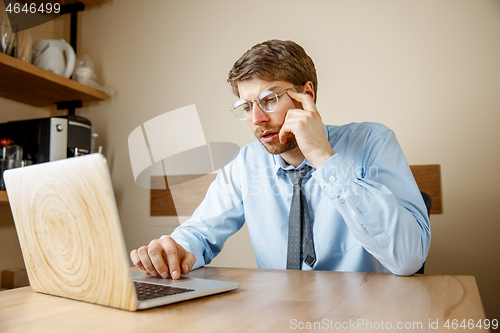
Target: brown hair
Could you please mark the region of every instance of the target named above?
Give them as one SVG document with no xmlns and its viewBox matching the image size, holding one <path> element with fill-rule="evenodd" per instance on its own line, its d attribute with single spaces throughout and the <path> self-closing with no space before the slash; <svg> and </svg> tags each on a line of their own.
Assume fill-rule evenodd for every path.
<svg viewBox="0 0 500 333">
<path fill-rule="evenodd" d="M 293 84 L 302 86 L 308 81 L 312 81 L 314 92 L 314 101 L 316 101 L 317 91 L 317 78 L 315 66 L 312 60 L 301 46 L 292 41 L 284 41 L 274 39 L 257 44 L 243 54 L 234 64 L 228 75 L 228 81 L 232 87 L 234 94 L 239 97 L 237 82 L 253 78 L 259 78 L 265 80 L 280 80 L 289 82 Z"/>
</svg>

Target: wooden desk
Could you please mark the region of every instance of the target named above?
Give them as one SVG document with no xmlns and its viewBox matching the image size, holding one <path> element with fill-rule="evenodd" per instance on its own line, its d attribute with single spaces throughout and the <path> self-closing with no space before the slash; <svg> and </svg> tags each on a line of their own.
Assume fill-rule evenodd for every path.
<svg viewBox="0 0 500 333">
<path fill-rule="evenodd" d="M 486 319 L 474 277 L 465 276 L 424 275 L 408 277 L 400 277 L 389 274 L 244 269 L 207 267 L 191 272 L 188 276 L 239 282 L 242 287 L 238 290 L 204 298 L 138 312 L 131 312 L 35 293 L 29 287 L 0 292 L 0 332 L 168 332 L 273 332 L 304 331 L 308 322 L 312 325 L 324 325 L 321 331 L 337 331 L 334 325 L 345 325 L 343 331 L 349 330 L 346 326 L 349 322 L 358 324 L 352 331 L 371 331 L 369 321 L 373 330 L 380 331 L 388 329 L 389 321 L 394 331 L 398 323 L 413 325 L 418 322 L 422 323 L 422 329 L 410 329 L 406 331 L 428 331 L 429 322 L 439 321 L 439 331 L 464 331 L 443 328 L 447 319 L 458 319 L 458 326 L 463 319 L 475 321 Z M 475 329 L 466 329 L 469 333 Z"/>
</svg>

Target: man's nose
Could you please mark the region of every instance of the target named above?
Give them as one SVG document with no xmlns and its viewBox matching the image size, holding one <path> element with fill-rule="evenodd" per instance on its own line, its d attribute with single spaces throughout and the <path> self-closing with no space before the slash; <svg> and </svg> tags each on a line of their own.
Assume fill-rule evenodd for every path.
<svg viewBox="0 0 500 333">
<path fill-rule="evenodd" d="M 269 121 L 270 119 L 268 115 L 261 109 L 258 103 L 254 102 L 252 106 L 252 122 L 254 125 L 258 125 Z"/>
</svg>

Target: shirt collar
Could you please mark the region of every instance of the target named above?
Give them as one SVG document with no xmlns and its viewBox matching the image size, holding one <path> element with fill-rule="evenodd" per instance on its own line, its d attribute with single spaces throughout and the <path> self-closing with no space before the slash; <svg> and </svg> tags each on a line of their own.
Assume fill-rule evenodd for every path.
<svg viewBox="0 0 500 333">
<path fill-rule="evenodd" d="M 303 162 L 296 168 L 286 163 L 280 155 L 273 155 L 274 164 L 273 169 L 273 178 L 279 174 L 281 172 L 286 173 L 287 170 L 291 170 L 295 169 L 299 170 L 303 168 L 305 165 L 309 165 L 312 169 L 313 171 L 316 170 L 313 164 L 305 158 Z"/>
</svg>

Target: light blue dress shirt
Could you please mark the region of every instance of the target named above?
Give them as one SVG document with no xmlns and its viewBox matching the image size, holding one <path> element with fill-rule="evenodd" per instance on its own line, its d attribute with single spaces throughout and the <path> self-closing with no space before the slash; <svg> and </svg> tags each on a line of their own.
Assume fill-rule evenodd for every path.
<svg viewBox="0 0 500 333">
<path fill-rule="evenodd" d="M 302 183 L 307 200 L 312 226 L 317 261 L 312 269 L 337 271 L 392 272 L 399 275 L 411 275 L 421 267 L 427 256 L 430 244 L 430 226 L 425 205 L 407 162 L 393 132 L 383 125 L 374 123 L 354 123 L 341 126 L 324 126 L 325 132 L 335 154 L 318 169 L 306 159 L 298 168 L 308 164 L 313 168 Z M 259 268 L 286 269 L 288 220 L 293 187 L 285 170 L 292 168 L 278 155 L 270 155 L 258 141 L 244 146 L 236 158 L 224 168 L 225 175 L 221 171 L 209 188 L 205 198 L 190 219 L 177 228 L 170 236 L 188 251 L 193 252 L 196 258 L 195 268 L 208 264 L 222 249 L 227 238 L 239 230 L 246 221 Z M 312 268 L 303 263 L 301 268 L 308 271 Z"/>
</svg>

